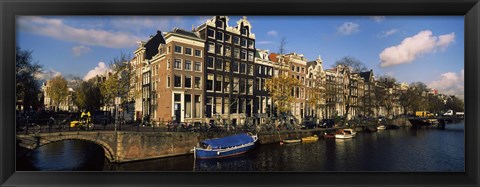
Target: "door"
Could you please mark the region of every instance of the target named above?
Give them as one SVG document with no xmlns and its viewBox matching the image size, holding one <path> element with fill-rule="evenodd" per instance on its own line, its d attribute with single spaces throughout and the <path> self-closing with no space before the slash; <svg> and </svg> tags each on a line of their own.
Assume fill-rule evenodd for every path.
<svg viewBox="0 0 480 187">
<path fill-rule="evenodd" d="M 181 103 L 175 103 L 174 109 L 176 110 L 174 110 L 175 120 L 177 122 L 181 122 Z"/>
</svg>

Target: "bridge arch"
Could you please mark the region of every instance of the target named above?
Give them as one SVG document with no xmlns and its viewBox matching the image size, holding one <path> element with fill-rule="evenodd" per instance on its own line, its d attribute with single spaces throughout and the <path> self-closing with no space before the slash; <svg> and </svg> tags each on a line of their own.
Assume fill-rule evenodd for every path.
<svg viewBox="0 0 480 187">
<path fill-rule="evenodd" d="M 89 134 L 76 133 L 74 134 L 69 133 L 61 134 L 53 134 L 55 135 L 50 134 L 28 135 L 17 135 L 17 140 L 24 142 L 19 145 L 32 150 L 45 145 L 55 142 L 63 141 L 68 140 L 78 140 L 90 142 L 99 145 L 104 151 L 104 156 L 111 162 L 116 162 L 116 152 L 114 148 L 107 142 L 99 138 L 98 139 L 98 134 L 93 135 Z M 112 143 L 114 142 L 109 142 Z"/>
</svg>

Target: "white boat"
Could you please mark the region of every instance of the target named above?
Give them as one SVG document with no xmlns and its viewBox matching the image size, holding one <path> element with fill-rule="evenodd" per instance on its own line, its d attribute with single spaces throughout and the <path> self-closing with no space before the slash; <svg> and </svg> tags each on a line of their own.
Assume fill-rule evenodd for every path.
<svg viewBox="0 0 480 187">
<path fill-rule="evenodd" d="M 351 134 L 350 131 L 340 130 L 335 134 L 335 138 L 338 139 L 349 139 L 354 137 L 355 136 Z"/>
<path fill-rule="evenodd" d="M 354 137 L 355 136 L 357 132 L 352 129 L 343 129 L 344 132 L 348 134 L 350 134 Z"/>
<path fill-rule="evenodd" d="M 385 130 L 386 128 L 386 126 L 384 125 L 379 125 L 381 126 L 377 126 L 377 130 Z"/>
<path fill-rule="evenodd" d="M 345 134 L 335 134 L 335 138 L 338 139 L 349 139 L 353 138 L 353 135 L 344 133 Z"/>
</svg>

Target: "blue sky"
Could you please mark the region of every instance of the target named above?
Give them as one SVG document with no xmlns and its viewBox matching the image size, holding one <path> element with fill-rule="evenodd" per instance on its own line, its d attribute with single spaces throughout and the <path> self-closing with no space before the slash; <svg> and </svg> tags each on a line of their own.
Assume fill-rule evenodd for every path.
<svg viewBox="0 0 480 187">
<path fill-rule="evenodd" d="M 454 94 L 463 98 L 464 90 L 464 16 L 246 16 L 252 25 L 252 31 L 256 36 L 256 48 L 267 49 L 277 53 L 280 39 L 285 36 L 287 41 L 286 51 L 303 54 L 310 60 L 314 60 L 320 55 L 324 62 L 324 68 L 329 68 L 338 60 L 347 55 L 357 58 L 373 70 L 376 76 L 387 74 L 392 76 L 401 82 L 409 82 L 421 81 L 443 93 Z M 44 17 L 30 16 L 22 16 L 17 18 L 17 44 L 23 49 L 32 50 L 34 58 L 44 66 L 44 73 L 38 76 L 45 79 L 60 74 L 68 78 L 75 76 L 83 78 L 90 72 L 89 76 L 107 68 L 102 65 L 107 64 L 122 52 L 132 56 L 138 41 L 145 41 L 158 30 L 169 31 L 176 27 L 190 30 L 193 26 L 198 26 L 212 16 L 171 16 L 167 17 L 123 16 L 108 17 L 104 16 L 48 16 Z M 230 16 L 229 26 L 235 25 L 240 16 Z"/>
</svg>

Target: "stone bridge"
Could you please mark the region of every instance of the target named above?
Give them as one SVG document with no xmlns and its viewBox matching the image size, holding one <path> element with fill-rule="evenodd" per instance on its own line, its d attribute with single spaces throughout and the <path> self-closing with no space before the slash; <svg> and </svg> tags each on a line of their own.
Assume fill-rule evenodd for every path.
<svg viewBox="0 0 480 187">
<path fill-rule="evenodd" d="M 110 162 L 124 162 L 157 158 L 179 155 L 190 154 L 193 147 L 197 144 L 201 137 L 207 138 L 198 133 L 188 132 L 142 132 L 114 131 L 77 131 L 75 132 L 65 132 L 43 133 L 23 135 L 19 134 L 17 136 L 17 144 L 22 147 L 29 149 L 34 149 L 47 144 L 54 142 L 66 140 L 80 140 L 92 142 L 102 147 L 106 158 L 108 158 Z"/>
</svg>

